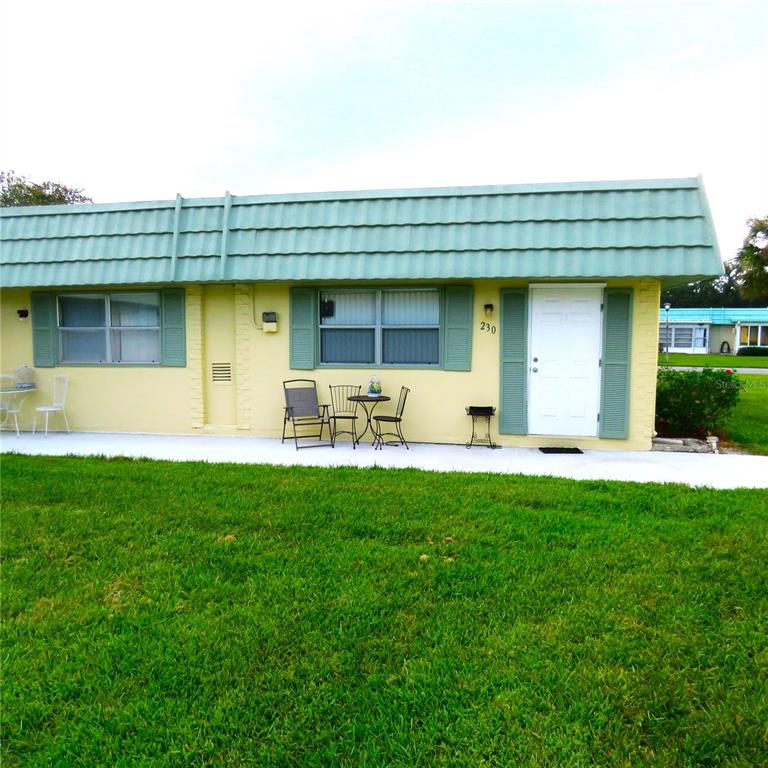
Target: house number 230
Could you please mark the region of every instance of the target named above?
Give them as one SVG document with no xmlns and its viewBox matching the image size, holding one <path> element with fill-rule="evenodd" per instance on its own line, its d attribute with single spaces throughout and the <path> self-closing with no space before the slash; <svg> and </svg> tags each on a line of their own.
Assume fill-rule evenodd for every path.
<svg viewBox="0 0 768 768">
<path fill-rule="evenodd" d="M 481 323 L 480 330 L 493 334 L 496 334 L 497 329 L 496 326 L 489 323 L 483 321 Z"/>
</svg>

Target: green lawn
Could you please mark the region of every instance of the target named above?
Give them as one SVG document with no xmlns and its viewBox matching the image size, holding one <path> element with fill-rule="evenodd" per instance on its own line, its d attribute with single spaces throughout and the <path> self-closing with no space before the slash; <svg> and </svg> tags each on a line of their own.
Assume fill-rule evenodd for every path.
<svg viewBox="0 0 768 768">
<path fill-rule="evenodd" d="M 742 389 L 738 403 L 724 430 L 724 437 L 728 442 L 733 443 L 750 452 L 768 455 L 768 376 L 760 374 L 751 375 L 739 374 L 738 378 L 742 383 Z"/>
<path fill-rule="evenodd" d="M 2 458 L 3 652 L 3 766 L 659 766 L 765 766 L 768 750 L 768 492 L 692 490 L 684 487 L 382 470 L 290 468 L 7 456 Z"/>
<path fill-rule="evenodd" d="M 705 366 L 730 368 L 734 369 L 745 368 L 768 368 L 768 357 L 741 357 L 733 355 L 669 353 L 669 364 L 664 353 L 659 353 L 659 365 L 688 366 L 700 367 Z"/>
</svg>

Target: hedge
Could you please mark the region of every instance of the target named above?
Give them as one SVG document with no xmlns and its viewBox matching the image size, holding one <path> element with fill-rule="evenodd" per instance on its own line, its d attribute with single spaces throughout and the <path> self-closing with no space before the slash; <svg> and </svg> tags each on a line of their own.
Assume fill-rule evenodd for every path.
<svg viewBox="0 0 768 768">
<path fill-rule="evenodd" d="M 726 420 L 738 401 L 740 392 L 740 381 L 731 371 L 705 368 L 701 371 L 683 371 L 661 368 L 658 372 L 656 406 L 656 430 L 659 435 L 669 437 L 705 437 L 713 432 Z"/>
</svg>

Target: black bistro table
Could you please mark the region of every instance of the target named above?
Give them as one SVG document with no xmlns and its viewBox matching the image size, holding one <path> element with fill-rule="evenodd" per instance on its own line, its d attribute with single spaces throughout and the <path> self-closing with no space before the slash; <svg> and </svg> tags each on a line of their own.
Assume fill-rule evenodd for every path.
<svg viewBox="0 0 768 768">
<path fill-rule="evenodd" d="M 369 430 L 374 431 L 371 424 L 373 411 L 378 403 L 391 401 L 390 396 L 378 395 L 356 395 L 348 397 L 348 401 L 359 403 L 363 408 L 366 414 L 367 422 L 364 431 L 357 437 L 356 444 L 358 446 L 362 438 Z"/>
</svg>

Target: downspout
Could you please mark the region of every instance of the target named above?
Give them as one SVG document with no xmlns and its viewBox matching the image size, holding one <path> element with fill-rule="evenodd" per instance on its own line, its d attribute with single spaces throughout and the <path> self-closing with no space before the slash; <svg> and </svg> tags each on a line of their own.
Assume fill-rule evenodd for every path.
<svg viewBox="0 0 768 768">
<path fill-rule="evenodd" d="M 232 202 L 232 196 L 228 190 L 225 194 L 222 225 L 220 275 L 220 279 L 225 279 L 226 275 L 229 223 L 229 218 Z"/>
<path fill-rule="evenodd" d="M 181 211 L 183 203 L 183 197 L 177 192 L 174 211 L 174 218 L 171 249 L 170 274 L 169 278 L 171 282 L 175 282 L 178 256 L 178 246 L 180 226 L 180 221 Z"/>
<path fill-rule="evenodd" d="M 251 295 L 251 320 L 252 324 L 256 329 L 263 330 L 263 324 L 258 322 L 257 321 L 256 302 L 255 283 L 250 283 Z"/>
</svg>

